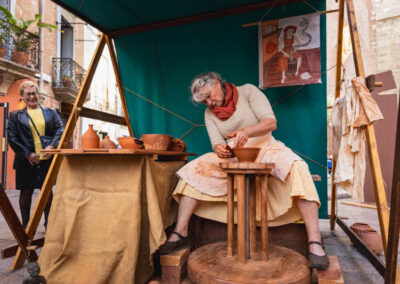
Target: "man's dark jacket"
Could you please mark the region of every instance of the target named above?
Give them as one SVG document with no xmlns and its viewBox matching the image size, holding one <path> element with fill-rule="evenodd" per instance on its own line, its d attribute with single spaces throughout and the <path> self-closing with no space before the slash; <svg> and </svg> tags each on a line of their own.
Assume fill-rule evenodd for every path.
<svg viewBox="0 0 400 284">
<path fill-rule="evenodd" d="M 15 157 L 13 167 L 15 169 L 23 167 L 31 167 L 26 158 L 35 151 L 34 143 L 29 121 L 28 113 L 26 108 L 23 109 L 11 112 L 9 118 L 7 128 L 8 142 L 15 153 Z M 57 147 L 63 132 L 63 124 L 56 110 L 52 108 L 48 108 L 41 106 L 45 122 L 45 136 L 53 137 L 52 138 L 50 145 Z"/>
</svg>

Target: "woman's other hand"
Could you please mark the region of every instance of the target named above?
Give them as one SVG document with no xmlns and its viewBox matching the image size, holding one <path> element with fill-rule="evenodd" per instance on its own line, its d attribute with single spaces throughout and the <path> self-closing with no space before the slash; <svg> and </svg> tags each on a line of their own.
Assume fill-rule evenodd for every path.
<svg viewBox="0 0 400 284">
<path fill-rule="evenodd" d="M 44 150 L 48 150 L 55 149 L 57 148 L 52 145 L 48 145 Z M 49 158 L 54 154 L 46 153 L 41 155 L 45 158 Z"/>
<path fill-rule="evenodd" d="M 237 147 L 241 147 L 245 145 L 248 141 L 248 137 L 249 137 L 248 133 L 243 129 L 236 131 L 232 133 L 227 136 L 228 138 L 232 138 L 235 137 L 234 145 L 235 149 Z"/>
<path fill-rule="evenodd" d="M 230 150 L 228 149 L 227 144 L 216 144 L 218 145 L 214 146 L 214 151 L 220 159 L 221 158 L 231 158 L 232 156 L 232 154 Z"/>
<path fill-rule="evenodd" d="M 39 155 L 38 155 L 35 153 L 31 153 L 27 158 L 27 159 L 30 164 L 31 165 L 33 166 L 35 164 L 39 164 L 40 162 Z"/>
</svg>

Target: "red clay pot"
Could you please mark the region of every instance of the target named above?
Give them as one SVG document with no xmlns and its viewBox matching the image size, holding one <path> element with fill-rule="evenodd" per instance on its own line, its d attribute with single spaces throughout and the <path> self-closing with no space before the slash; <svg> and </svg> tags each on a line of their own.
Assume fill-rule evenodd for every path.
<svg viewBox="0 0 400 284">
<path fill-rule="evenodd" d="M 144 134 L 141 136 L 146 150 L 159 150 L 166 151 L 168 148 L 173 138 L 171 135 L 161 134 Z"/>
<path fill-rule="evenodd" d="M 0 57 L 3 58 L 4 58 L 7 52 L 5 48 L 1 47 L 0 50 Z"/>
<path fill-rule="evenodd" d="M 125 149 L 143 149 L 143 145 L 138 142 L 134 137 L 121 137 L 117 139 L 119 140 L 118 141 L 120 146 Z"/>
<path fill-rule="evenodd" d="M 89 124 L 89 129 L 82 135 L 81 140 L 81 145 L 82 149 L 95 149 L 100 147 L 100 139 L 99 137 L 93 129 L 93 125 Z"/>
<path fill-rule="evenodd" d="M 117 147 L 115 143 L 108 137 L 110 136 L 106 136 L 100 143 L 100 148 L 107 149 L 116 149 Z"/>
<path fill-rule="evenodd" d="M 383 251 L 383 245 L 381 236 L 371 227 L 368 224 L 364 223 L 354 223 L 354 224 L 349 227 L 360 237 L 360 238 L 369 248 L 373 252 L 378 255 Z"/>
<path fill-rule="evenodd" d="M 232 149 L 236 157 L 238 158 L 239 162 L 254 162 L 257 157 L 259 152 L 261 148 L 250 148 L 238 147 Z"/>
<path fill-rule="evenodd" d="M 26 66 L 30 60 L 30 54 L 20 51 L 15 51 L 12 53 L 11 60 L 19 64 Z"/>
<path fill-rule="evenodd" d="M 187 150 L 187 146 L 186 146 L 185 142 L 180 139 L 174 138 L 171 142 L 169 146 L 168 151 L 185 152 Z"/>
</svg>

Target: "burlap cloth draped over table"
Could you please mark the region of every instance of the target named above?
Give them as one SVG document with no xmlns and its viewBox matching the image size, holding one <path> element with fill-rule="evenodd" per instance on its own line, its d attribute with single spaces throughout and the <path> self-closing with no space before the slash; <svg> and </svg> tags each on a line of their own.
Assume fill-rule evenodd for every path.
<svg viewBox="0 0 400 284">
<path fill-rule="evenodd" d="M 42 274 L 47 279 L 47 283 L 145 283 L 154 272 L 150 264 L 151 254 L 167 239 L 163 229 L 175 221 L 178 206 L 173 201 L 171 195 L 177 181 L 175 174 L 185 161 L 172 161 L 164 162 L 154 161 L 150 156 L 132 155 L 99 155 L 73 155 L 65 157 L 59 173 L 45 238 L 45 243 L 39 259 Z"/>
</svg>

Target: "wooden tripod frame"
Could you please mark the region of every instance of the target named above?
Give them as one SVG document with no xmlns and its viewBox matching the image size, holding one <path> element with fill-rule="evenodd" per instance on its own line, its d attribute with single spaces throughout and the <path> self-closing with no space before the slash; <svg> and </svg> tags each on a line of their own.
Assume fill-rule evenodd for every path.
<svg viewBox="0 0 400 284">
<path fill-rule="evenodd" d="M 365 127 L 368 151 L 371 167 L 378 215 L 382 239 L 385 255 L 387 255 L 388 247 L 389 213 L 388 205 L 379 157 L 374 127 L 372 123 Z M 362 58 L 361 49 L 355 14 L 353 0 L 346 0 L 347 15 L 350 28 L 350 32 L 353 52 L 353 57 L 357 76 L 366 77 Z M 338 36 L 336 80 L 335 99 L 340 96 L 341 71 L 342 53 L 343 44 L 342 39 L 343 34 L 344 8 L 345 0 L 340 0 L 339 5 Z M 336 186 L 332 181 L 330 225 L 331 230 L 334 230 L 335 222 L 338 218 L 336 215 Z M 336 162 L 333 160 L 332 176 L 334 176 L 336 166 Z M 399 274 L 397 268 L 397 283 L 399 283 Z M 340 219 L 339 224 L 344 224 Z M 393 192 L 397 190 L 392 187 Z M 394 171 L 394 177 L 397 175 Z M 346 231 L 351 233 L 352 231 Z"/>
<path fill-rule="evenodd" d="M 28 254 L 27 249 L 28 241 L 33 239 L 45 208 L 51 191 L 62 163 L 63 156 L 55 154 L 42 187 L 32 215 L 30 219 L 25 232 L 22 227 L 15 212 L 12 208 L 4 191 L 0 188 L 0 208 L 16 239 L 19 246 L 10 269 L 15 270 L 21 268 L 25 261 L 26 257 L 29 257 L 29 261 L 37 261 L 37 256 L 35 252 Z M 107 43 L 120 96 L 124 111 L 125 120 L 129 130 L 130 135 L 133 135 L 122 87 L 118 61 L 113 43 L 109 36 L 103 34 L 100 38 L 91 62 L 74 104 L 59 144 L 57 149 L 67 148 L 68 142 L 72 135 L 86 97 L 104 48 Z"/>
</svg>

